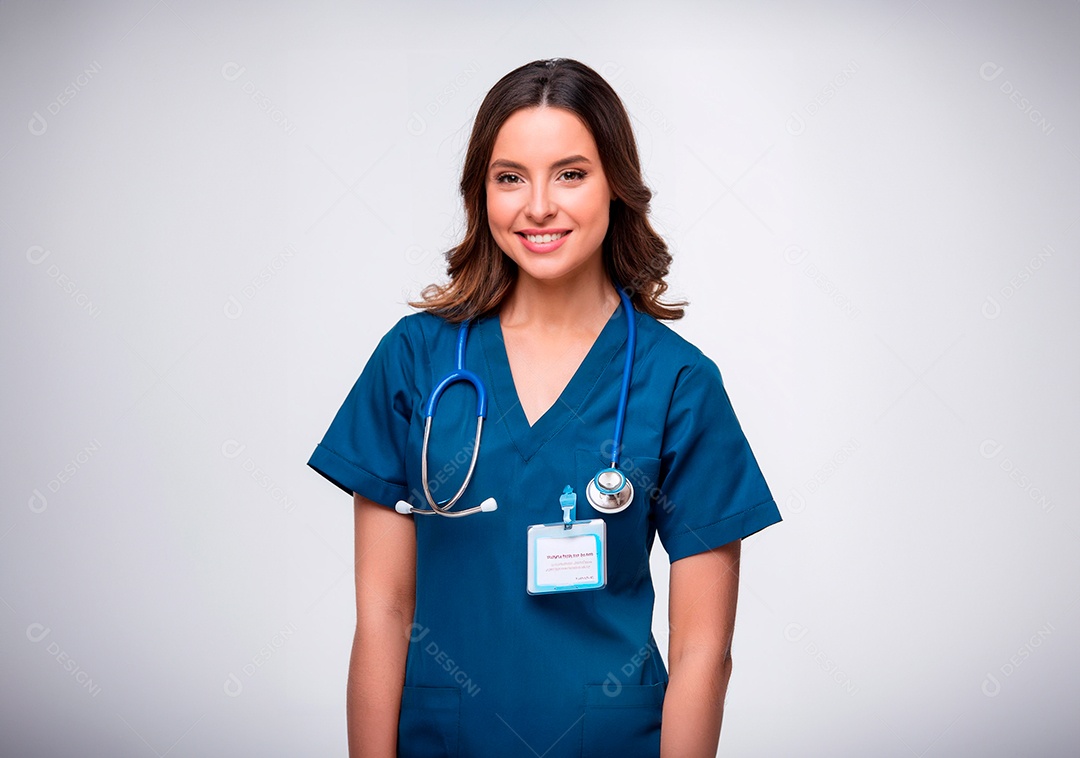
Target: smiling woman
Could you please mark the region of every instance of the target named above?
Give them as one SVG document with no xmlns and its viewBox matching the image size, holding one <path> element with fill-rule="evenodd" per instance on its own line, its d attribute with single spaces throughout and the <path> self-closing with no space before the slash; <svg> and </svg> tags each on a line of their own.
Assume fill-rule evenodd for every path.
<svg viewBox="0 0 1080 758">
<path fill-rule="evenodd" d="M 490 217 L 497 213 L 500 219 L 520 202 L 520 185 L 527 184 L 536 202 L 550 202 L 542 192 L 553 179 L 563 179 L 558 188 L 608 189 L 607 230 L 601 237 L 603 266 L 610 278 L 627 288 L 636 309 L 663 320 L 682 317 L 681 303 L 661 303 L 671 259 L 666 243 L 653 229 L 647 216 L 653 192 L 645 185 L 630 120 L 617 94 L 603 78 L 576 60 L 536 61 L 508 74 L 493 87 L 481 105 L 472 130 L 460 184 L 468 225 L 462 243 L 447 253 L 450 282 L 427 288 L 417 305 L 455 323 L 496 309 L 512 289 L 520 261 L 507 257 L 505 240 L 499 241 L 500 232 L 509 228 Z M 554 226 L 536 222 L 534 231 L 550 233 Z M 556 138 L 567 152 L 559 152 L 546 141 Z M 501 202 L 502 191 L 510 189 L 515 199 Z M 545 155 L 532 155 L 532 151 L 542 147 Z M 541 157 L 551 161 L 538 166 Z M 543 175 L 540 188 L 533 185 Z"/>
<path fill-rule="evenodd" d="M 347 696 L 351 754 L 401 756 L 710 756 L 716 753 L 729 675 L 742 539 L 781 519 L 728 399 L 717 367 L 702 353 L 657 320 L 682 317 L 681 305 L 661 302 L 671 255 L 647 219 L 651 192 L 644 184 L 628 116 L 615 92 L 595 71 L 575 61 L 545 59 L 506 74 L 488 93 L 476 118 L 460 183 L 468 221 L 464 240 L 447 254 L 449 281 L 425 289 L 420 312 L 404 318 L 384 337 L 308 463 L 354 498 L 357 619 Z M 658 535 L 671 561 L 669 674 L 651 632 L 654 596 L 648 555 Z"/>
</svg>

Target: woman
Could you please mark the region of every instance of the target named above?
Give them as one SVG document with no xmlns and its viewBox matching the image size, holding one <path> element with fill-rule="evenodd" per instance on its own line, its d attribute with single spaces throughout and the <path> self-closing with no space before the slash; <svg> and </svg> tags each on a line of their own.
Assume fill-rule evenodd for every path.
<svg viewBox="0 0 1080 758">
<path fill-rule="evenodd" d="M 353 756 L 712 756 L 716 753 L 731 659 L 741 539 L 781 519 L 730 405 L 715 364 L 657 320 L 681 318 L 682 308 L 661 302 L 671 255 L 646 218 L 651 192 L 644 184 L 629 119 L 616 93 L 595 71 L 574 60 L 532 62 L 504 76 L 486 96 L 476 117 L 460 182 L 467 214 L 466 238 L 448 254 L 450 281 L 424 290 L 422 312 L 405 317 L 382 339 L 309 464 L 355 498 L 357 624 L 348 685 L 349 745 Z M 657 533 L 671 558 L 669 676 L 650 632 L 654 597 L 648 554 Z M 486 421 L 476 448 L 477 396 L 467 382 L 450 383 L 437 403 L 424 460 L 426 405 L 433 386 L 461 365 L 478 376 L 488 391 Z M 471 514 L 453 519 L 430 513 L 432 506 Z M 618 423 L 624 378 L 630 379 L 623 424 Z"/>
</svg>

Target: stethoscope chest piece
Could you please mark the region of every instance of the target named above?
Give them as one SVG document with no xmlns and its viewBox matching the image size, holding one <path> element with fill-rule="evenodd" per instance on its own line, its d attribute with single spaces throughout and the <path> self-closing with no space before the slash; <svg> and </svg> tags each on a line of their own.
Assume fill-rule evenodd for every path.
<svg viewBox="0 0 1080 758">
<path fill-rule="evenodd" d="M 614 467 L 601 470 L 590 480 L 586 488 L 586 496 L 589 502 L 596 510 L 606 513 L 618 513 L 628 508 L 633 499 L 634 493 L 633 486 L 624 474 Z"/>
</svg>

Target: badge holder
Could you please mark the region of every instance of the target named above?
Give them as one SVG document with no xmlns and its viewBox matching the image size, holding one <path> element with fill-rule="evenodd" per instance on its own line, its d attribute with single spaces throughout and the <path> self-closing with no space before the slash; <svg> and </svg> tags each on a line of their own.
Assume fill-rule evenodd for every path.
<svg viewBox="0 0 1080 758">
<path fill-rule="evenodd" d="M 559 498 L 564 520 L 560 523 L 531 525 L 528 529 L 528 565 L 527 592 L 532 595 L 598 589 L 606 586 L 606 522 L 602 519 L 575 521 L 577 495 L 568 484 Z"/>
</svg>

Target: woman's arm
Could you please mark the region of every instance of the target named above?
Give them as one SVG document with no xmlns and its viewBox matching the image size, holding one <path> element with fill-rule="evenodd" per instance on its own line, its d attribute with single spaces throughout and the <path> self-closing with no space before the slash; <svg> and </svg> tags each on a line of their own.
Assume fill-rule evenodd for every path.
<svg viewBox="0 0 1080 758">
<path fill-rule="evenodd" d="M 349 668 L 347 695 L 348 744 L 350 758 L 395 758 L 397 747 L 397 732 L 409 637 L 415 605 L 416 543 L 413 519 L 354 493 L 355 529 L 355 575 L 357 622 Z"/>
<path fill-rule="evenodd" d="M 671 566 L 669 612 L 669 682 L 664 701 L 661 734 L 661 757 L 666 758 L 714 758 L 717 752 L 725 697 L 732 667 L 731 648 L 737 601 L 741 539 L 718 548 L 675 561 Z"/>
</svg>

